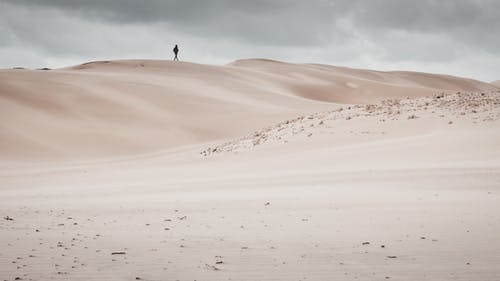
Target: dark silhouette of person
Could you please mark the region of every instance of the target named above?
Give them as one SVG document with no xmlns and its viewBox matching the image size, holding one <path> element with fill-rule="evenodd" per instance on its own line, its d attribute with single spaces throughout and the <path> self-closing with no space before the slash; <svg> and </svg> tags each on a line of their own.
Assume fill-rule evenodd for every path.
<svg viewBox="0 0 500 281">
<path fill-rule="evenodd" d="M 175 61 L 176 59 L 178 62 L 179 58 L 178 60 L 178 55 L 179 49 L 177 43 L 173 49 L 173 53 L 174 51 L 175 56 L 173 60 Z"/>
</svg>

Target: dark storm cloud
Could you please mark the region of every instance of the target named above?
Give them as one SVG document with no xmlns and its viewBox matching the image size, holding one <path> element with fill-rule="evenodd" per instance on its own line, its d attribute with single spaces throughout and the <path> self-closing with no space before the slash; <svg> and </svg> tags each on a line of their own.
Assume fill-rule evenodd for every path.
<svg viewBox="0 0 500 281">
<path fill-rule="evenodd" d="M 182 54 L 189 54 L 192 60 L 203 62 L 221 62 L 243 57 L 267 57 L 295 61 L 310 61 L 347 64 L 358 67 L 395 68 L 410 68 L 423 71 L 450 71 L 456 74 L 499 79 L 496 74 L 500 69 L 500 36 L 495 35 L 500 29 L 500 0 L 349 0 L 257 0 L 253 1 L 233 0 L 178 0 L 0 0 L 0 60 L 4 66 L 11 61 L 15 54 L 27 54 L 22 58 L 27 61 L 37 57 L 42 61 L 75 61 L 80 59 L 127 57 L 164 57 L 165 50 L 173 43 L 182 43 Z"/>
<path fill-rule="evenodd" d="M 498 47 L 500 38 L 487 33 L 500 27 L 500 0 L 423 0 L 419 1 L 391 0 L 339 0 L 335 1 L 259 0 L 250 1 L 236 0 L 214 0 L 210 1 L 194 0 L 173 1 L 157 0 L 41 0 L 4 0 L 14 5 L 29 5 L 33 7 L 51 7 L 86 18 L 123 24 L 162 22 L 170 24 L 180 31 L 207 37 L 234 38 L 258 44 L 291 45 L 309 45 L 326 44 L 333 39 L 348 40 L 347 35 L 335 29 L 336 21 L 343 18 L 349 18 L 357 28 L 362 31 L 394 29 L 427 32 L 449 32 L 458 41 L 465 44 L 478 44 L 470 41 L 481 40 L 483 49 L 493 50 Z"/>
<path fill-rule="evenodd" d="M 201 1 L 192 0 L 176 1 L 149 0 L 145 1 L 129 0 L 88 0 L 84 1 L 44 0 L 5 0 L 10 3 L 17 5 L 28 5 L 34 8 L 47 7 L 59 9 L 71 14 L 89 19 L 104 21 L 121 24 L 148 23 L 166 23 L 174 26 L 177 30 L 206 37 L 235 38 L 251 42 L 280 45 L 285 44 L 301 45 L 320 44 L 328 41 L 331 35 L 329 28 L 333 23 L 334 17 L 333 12 L 334 10 L 328 1 L 294 1 L 278 0 L 273 1 L 259 0 L 255 1 L 229 0 Z"/>
<path fill-rule="evenodd" d="M 91 0 L 79 1 L 57 0 L 8 0 L 8 2 L 25 5 L 42 6 L 46 6 L 69 10 L 73 12 L 80 12 L 87 13 L 106 18 L 110 20 L 130 22 L 131 21 L 137 21 L 144 22 L 161 20 L 195 22 L 203 21 L 204 18 L 215 17 L 233 11 L 239 11 L 243 10 L 252 13 L 256 13 L 277 10 L 283 8 L 287 1 L 223 1 L 219 0 L 211 1 L 201 1 L 185 0 L 181 1 L 157 0 L 146 0 L 142 1 L 132 0 Z"/>
</svg>

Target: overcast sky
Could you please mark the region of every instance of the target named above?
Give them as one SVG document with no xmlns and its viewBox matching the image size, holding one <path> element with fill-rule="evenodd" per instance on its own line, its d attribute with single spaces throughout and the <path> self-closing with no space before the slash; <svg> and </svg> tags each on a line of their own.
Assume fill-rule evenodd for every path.
<svg viewBox="0 0 500 281">
<path fill-rule="evenodd" d="M 410 70 L 451 74 L 489 81 L 500 79 L 500 0 L 296 0 L 121 0 L 0 0 L 0 67 L 60 67 L 94 60 L 139 58 L 150 59 L 171 59 L 173 44 L 179 44 L 181 60 L 203 63 L 224 64 L 236 59 L 261 57 L 294 62 L 312 62 L 384 70 Z"/>
</svg>

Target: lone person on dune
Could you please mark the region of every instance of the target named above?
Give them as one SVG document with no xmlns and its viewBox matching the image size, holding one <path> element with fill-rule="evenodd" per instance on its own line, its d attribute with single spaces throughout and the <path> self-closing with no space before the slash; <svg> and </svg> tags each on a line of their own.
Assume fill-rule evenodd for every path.
<svg viewBox="0 0 500 281">
<path fill-rule="evenodd" d="M 176 59 L 178 62 L 179 58 L 178 60 L 178 55 L 179 49 L 177 43 L 173 49 L 173 53 L 174 51 L 175 56 L 173 60 L 175 61 Z"/>
</svg>

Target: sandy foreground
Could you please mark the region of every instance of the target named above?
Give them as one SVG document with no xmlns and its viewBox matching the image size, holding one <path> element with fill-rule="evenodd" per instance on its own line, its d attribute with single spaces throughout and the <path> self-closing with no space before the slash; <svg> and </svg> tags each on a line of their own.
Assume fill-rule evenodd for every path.
<svg viewBox="0 0 500 281">
<path fill-rule="evenodd" d="M 0 152 L 0 280 L 500 280 L 500 87 L 469 79 L 421 73 L 368 71 L 321 65 L 291 64 L 262 60 L 242 60 L 223 67 L 153 61 L 99 62 L 51 71 L 0 70 Z"/>
</svg>

